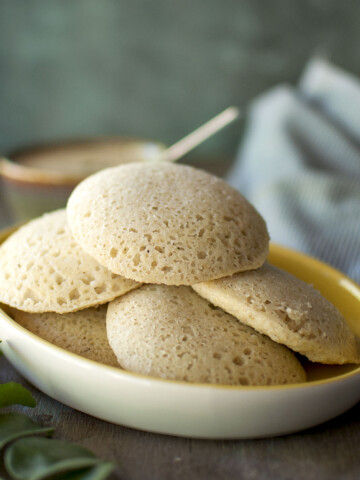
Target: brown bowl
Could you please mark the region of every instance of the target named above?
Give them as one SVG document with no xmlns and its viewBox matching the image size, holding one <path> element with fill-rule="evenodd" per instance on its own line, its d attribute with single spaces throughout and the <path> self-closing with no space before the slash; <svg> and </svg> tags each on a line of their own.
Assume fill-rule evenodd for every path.
<svg viewBox="0 0 360 480">
<path fill-rule="evenodd" d="M 73 188 L 83 179 L 89 175 L 101 169 L 121 164 L 155 159 L 165 147 L 163 143 L 141 139 L 121 137 L 117 138 L 104 138 L 88 140 L 82 140 L 37 146 L 13 152 L 0 159 L 0 171 L 2 179 L 2 187 L 5 199 L 9 207 L 13 221 L 23 221 L 38 216 L 42 213 L 64 207 Z"/>
</svg>

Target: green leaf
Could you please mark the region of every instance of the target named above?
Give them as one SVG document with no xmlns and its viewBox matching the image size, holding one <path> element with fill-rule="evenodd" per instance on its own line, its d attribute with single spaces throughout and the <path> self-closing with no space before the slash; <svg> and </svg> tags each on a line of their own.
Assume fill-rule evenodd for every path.
<svg viewBox="0 0 360 480">
<path fill-rule="evenodd" d="M 116 466 L 113 462 L 104 462 L 100 464 L 86 469 L 73 472 L 68 472 L 63 475 L 58 475 L 53 479 L 60 480 L 105 480 L 112 472 Z"/>
<path fill-rule="evenodd" d="M 42 427 L 25 415 L 19 413 L 11 412 L 13 413 L 0 414 L 0 449 L 2 449 L 6 444 L 19 438 L 25 436 L 41 434 L 49 434 L 53 433 L 54 429 L 53 427 Z"/>
<path fill-rule="evenodd" d="M 94 467 L 100 464 L 101 460 L 97 459 L 92 452 L 81 446 L 60 440 L 32 437 L 18 440 L 9 446 L 5 452 L 4 461 L 6 469 L 10 476 L 17 480 L 40 480 L 54 476 L 58 474 L 63 474 L 77 470 L 84 470 L 85 468 Z"/>
<path fill-rule="evenodd" d="M 15 382 L 9 382 L 4 384 L 0 384 L 0 408 L 15 404 L 20 405 L 31 407 L 36 407 L 36 402 L 30 392 L 20 384 Z"/>
</svg>

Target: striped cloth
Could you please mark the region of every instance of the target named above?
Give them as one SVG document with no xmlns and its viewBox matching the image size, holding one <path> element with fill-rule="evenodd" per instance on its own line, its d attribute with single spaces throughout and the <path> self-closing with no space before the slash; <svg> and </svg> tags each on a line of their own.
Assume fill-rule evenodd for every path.
<svg viewBox="0 0 360 480">
<path fill-rule="evenodd" d="M 309 63 L 297 89 L 284 85 L 273 89 L 256 100 L 251 107 L 248 127 L 235 164 L 228 176 L 228 181 L 249 199 L 266 219 L 272 240 L 312 255 L 334 266 L 360 283 L 360 80 L 321 59 L 314 59 Z"/>
</svg>

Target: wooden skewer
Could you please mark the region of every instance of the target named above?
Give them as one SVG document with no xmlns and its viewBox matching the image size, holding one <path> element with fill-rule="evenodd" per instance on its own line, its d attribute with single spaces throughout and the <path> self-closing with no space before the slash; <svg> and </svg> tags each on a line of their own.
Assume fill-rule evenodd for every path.
<svg viewBox="0 0 360 480">
<path fill-rule="evenodd" d="M 240 112 L 238 108 L 234 106 L 231 106 L 204 124 L 165 150 L 161 153 L 159 160 L 164 161 L 174 162 L 180 158 L 210 137 L 233 121 L 239 116 Z"/>
</svg>

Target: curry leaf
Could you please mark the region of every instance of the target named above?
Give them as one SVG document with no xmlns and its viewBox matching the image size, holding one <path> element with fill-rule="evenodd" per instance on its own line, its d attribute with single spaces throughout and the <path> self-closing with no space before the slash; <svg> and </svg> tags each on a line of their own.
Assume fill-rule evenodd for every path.
<svg viewBox="0 0 360 480">
<path fill-rule="evenodd" d="M 38 437 L 27 437 L 31 435 L 44 434 L 48 435 L 53 433 L 54 427 L 42 427 L 25 415 L 14 412 L 4 414 L 0 414 L 0 450 L 9 443 L 14 442 L 5 450 L 4 461 L 5 468 L 13 480 L 41 480 L 45 479 L 62 480 L 105 480 L 117 466 L 113 463 L 101 461 L 91 452 L 83 447 L 60 440 L 54 440 Z M 36 401 L 28 390 L 16 382 L 0 384 L 0 408 L 16 404 L 29 407 L 36 407 Z M 4 480 L 1 476 L 0 480 Z"/>
<path fill-rule="evenodd" d="M 102 462 L 94 456 L 94 454 L 82 446 L 60 440 L 32 437 L 18 440 L 9 446 L 5 452 L 4 461 L 6 469 L 11 476 L 17 480 L 40 480 L 60 474 L 82 470 L 100 465 Z"/>
<path fill-rule="evenodd" d="M 25 436 L 40 434 L 50 434 L 54 432 L 54 428 L 50 427 L 42 427 L 37 424 L 27 416 L 19 413 L 11 412 L 13 413 L 0 414 L 0 449 L 4 447 L 6 444 L 19 438 Z"/>
<path fill-rule="evenodd" d="M 31 407 L 36 407 L 36 402 L 30 392 L 20 384 L 15 382 L 9 382 L 4 384 L 0 384 L 0 408 L 15 404 L 20 405 Z"/>
</svg>

